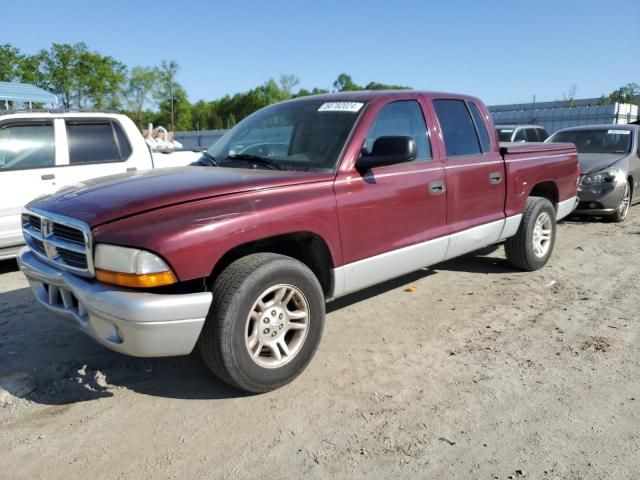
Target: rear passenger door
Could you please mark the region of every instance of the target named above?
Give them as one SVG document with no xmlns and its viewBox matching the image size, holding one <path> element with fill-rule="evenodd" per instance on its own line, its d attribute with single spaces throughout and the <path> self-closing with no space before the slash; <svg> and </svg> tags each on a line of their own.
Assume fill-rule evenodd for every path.
<svg viewBox="0 0 640 480">
<path fill-rule="evenodd" d="M 59 185 L 66 185 L 72 184 L 93 178 L 138 170 L 138 166 L 126 161 L 132 156 L 132 148 L 122 128 L 118 122 L 110 119 L 65 119 L 66 142 L 68 155 L 66 165 L 58 171 Z"/>
<path fill-rule="evenodd" d="M 456 235 L 465 232 L 461 242 L 453 238 L 446 257 L 452 257 L 473 250 L 467 246 L 492 243 L 488 239 L 498 239 L 501 232 L 504 218 L 505 186 L 505 172 L 503 160 L 496 148 L 492 148 L 490 138 L 486 128 L 487 113 L 482 113 L 474 102 L 457 99 L 434 99 L 433 104 L 439 122 L 446 153 L 443 160 L 445 167 L 447 195 L 447 223 L 449 233 Z M 479 227 L 470 232 L 475 227 Z"/>
</svg>

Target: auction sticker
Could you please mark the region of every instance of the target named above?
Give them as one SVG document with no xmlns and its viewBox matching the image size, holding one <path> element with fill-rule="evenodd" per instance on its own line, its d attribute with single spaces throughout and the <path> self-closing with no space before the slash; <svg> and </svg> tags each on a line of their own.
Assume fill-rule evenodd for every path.
<svg viewBox="0 0 640 480">
<path fill-rule="evenodd" d="M 629 130 L 611 129 L 606 132 L 609 134 L 614 134 L 627 135 L 631 134 Z"/>
<path fill-rule="evenodd" d="M 328 112 L 357 112 L 363 107 L 364 103 L 358 102 L 326 102 L 319 107 L 318 111 L 321 112 L 325 111 Z"/>
</svg>

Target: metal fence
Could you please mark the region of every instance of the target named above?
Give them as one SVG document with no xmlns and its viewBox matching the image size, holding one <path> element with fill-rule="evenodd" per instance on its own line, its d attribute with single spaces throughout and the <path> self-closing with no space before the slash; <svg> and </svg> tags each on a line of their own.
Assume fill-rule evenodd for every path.
<svg viewBox="0 0 640 480">
<path fill-rule="evenodd" d="M 565 102 L 549 102 L 534 104 L 521 104 L 494 106 L 488 107 L 496 124 L 534 124 L 543 126 L 550 134 L 560 129 L 576 126 L 599 124 L 624 124 L 636 121 L 640 118 L 638 105 L 615 103 L 607 105 L 593 105 L 586 102 L 599 100 L 597 99 L 576 100 L 576 106 L 568 107 Z M 228 131 L 220 128 L 220 130 L 210 130 L 183 132 L 175 132 L 175 139 L 181 143 L 185 149 L 191 149 L 208 148 Z"/>
<path fill-rule="evenodd" d="M 494 106 L 488 107 L 496 124 L 534 124 L 543 126 L 550 133 L 565 128 L 577 126 L 599 124 L 625 124 L 638 120 L 638 105 L 614 103 L 609 105 L 589 105 L 546 107 L 542 108 L 534 105 L 524 105 Z"/>
<path fill-rule="evenodd" d="M 208 148 L 216 141 L 225 134 L 227 130 L 202 130 L 204 131 L 175 132 L 174 139 L 181 143 L 185 149 L 195 149 Z"/>
</svg>

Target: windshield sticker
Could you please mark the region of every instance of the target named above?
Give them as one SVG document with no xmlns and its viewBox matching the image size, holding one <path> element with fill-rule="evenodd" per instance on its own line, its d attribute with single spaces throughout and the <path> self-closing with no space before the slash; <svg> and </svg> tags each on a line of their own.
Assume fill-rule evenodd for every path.
<svg viewBox="0 0 640 480">
<path fill-rule="evenodd" d="M 629 135 L 631 131 L 627 130 L 621 130 L 611 129 L 606 132 L 609 134 L 614 134 L 625 135 Z"/>
<path fill-rule="evenodd" d="M 357 112 L 363 107 L 364 103 L 358 102 L 328 102 L 321 105 L 318 110 L 320 113 L 325 111 L 330 112 Z"/>
</svg>

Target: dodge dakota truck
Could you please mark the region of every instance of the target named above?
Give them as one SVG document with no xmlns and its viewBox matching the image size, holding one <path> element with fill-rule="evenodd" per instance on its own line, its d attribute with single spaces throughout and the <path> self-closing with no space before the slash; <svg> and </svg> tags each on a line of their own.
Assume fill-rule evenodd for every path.
<svg viewBox="0 0 640 480">
<path fill-rule="evenodd" d="M 19 252 L 18 261 L 38 302 L 109 348 L 125 354 L 144 357 L 186 355 L 197 349 L 208 366 L 218 378 L 246 392 L 264 392 L 288 383 L 304 370 L 319 345 L 325 319 L 326 301 L 490 245 L 504 243 L 508 261 L 518 269 L 531 271 L 544 267 L 553 251 L 557 222 L 575 208 L 578 171 L 577 152 L 572 144 L 528 144 L 500 146 L 488 110 L 481 101 L 470 96 L 412 91 L 337 93 L 296 99 L 266 107 L 243 120 L 205 152 L 199 166 L 128 173 L 92 180 L 31 202 L 22 213 L 22 227 L 27 246 Z"/>
</svg>

